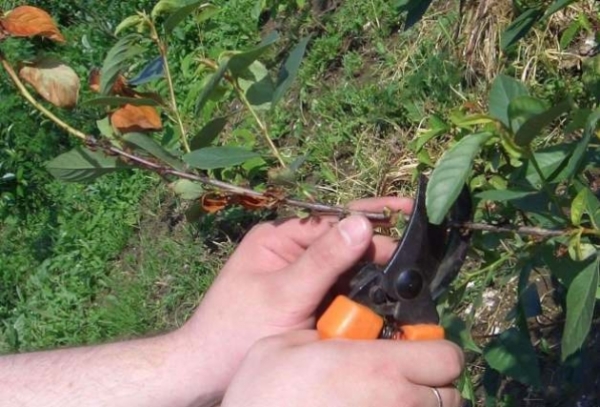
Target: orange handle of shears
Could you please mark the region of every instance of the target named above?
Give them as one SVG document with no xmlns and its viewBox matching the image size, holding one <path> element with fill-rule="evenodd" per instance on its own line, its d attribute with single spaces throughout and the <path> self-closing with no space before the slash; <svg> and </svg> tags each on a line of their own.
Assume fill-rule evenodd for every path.
<svg viewBox="0 0 600 407">
<path fill-rule="evenodd" d="M 370 339 L 377 339 L 381 333 L 384 323 L 383 318 L 364 305 L 358 303 L 343 295 L 339 295 L 332 303 L 319 319 L 317 323 L 317 330 L 321 339 L 331 339 L 333 338 L 363 340 Z M 435 340 L 444 339 L 445 335 L 443 327 L 432 324 L 418 324 L 414 325 L 401 326 L 400 334 L 393 337 L 393 339 L 407 340 Z"/>
</svg>

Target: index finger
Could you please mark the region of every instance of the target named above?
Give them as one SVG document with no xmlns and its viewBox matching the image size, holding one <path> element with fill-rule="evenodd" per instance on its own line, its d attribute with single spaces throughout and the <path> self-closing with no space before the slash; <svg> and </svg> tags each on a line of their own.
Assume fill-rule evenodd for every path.
<svg viewBox="0 0 600 407">
<path fill-rule="evenodd" d="M 332 216 L 321 216 L 317 218 L 301 219 L 296 218 L 286 219 L 275 223 L 275 227 L 271 236 L 274 239 L 284 239 L 289 238 L 296 244 L 303 248 L 307 248 L 309 246 L 330 229 L 335 223 L 339 222 L 339 218 Z M 357 200 L 349 203 L 347 207 L 352 210 L 375 212 L 382 211 L 386 208 L 393 211 L 399 211 L 405 214 L 410 214 L 413 208 L 413 199 L 402 197 L 376 197 Z"/>
</svg>

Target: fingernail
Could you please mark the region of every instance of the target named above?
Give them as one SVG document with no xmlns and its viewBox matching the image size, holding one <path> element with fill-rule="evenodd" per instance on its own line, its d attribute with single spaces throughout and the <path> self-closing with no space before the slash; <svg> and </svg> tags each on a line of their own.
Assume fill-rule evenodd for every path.
<svg viewBox="0 0 600 407">
<path fill-rule="evenodd" d="M 352 216 L 342 220 L 338 225 L 338 228 L 344 240 L 348 246 L 355 246 L 363 244 L 366 240 L 370 238 L 370 226 L 366 218 L 359 216 Z"/>
</svg>

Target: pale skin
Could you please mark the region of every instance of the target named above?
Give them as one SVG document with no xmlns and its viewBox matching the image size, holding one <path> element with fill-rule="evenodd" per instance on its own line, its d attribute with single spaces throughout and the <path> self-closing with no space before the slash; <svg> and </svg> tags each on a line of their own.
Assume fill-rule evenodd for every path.
<svg viewBox="0 0 600 407">
<path fill-rule="evenodd" d="M 23 407 L 43 406 L 180 407 L 201 407 L 219 404 L 230 407 L 245 406 L 325 406 L 438 407 L 438 401 L 430 387 L 438 387 L 444 407 L 459 407 L 461 398 L 452 385 L 463 368 L 462 351 L 447 341 L 410 342 L 378 340 L 369 341 L 319 340 L 314 329 L 316 311 L 326 294 L 339 277 L 363 258 L 383 265 L 396 245 L 391 238 L 375 235 L 367 218 L 353 215 L 340 222 L 333 218 L 303 221 L 297 219 L 261 224 L 250 231 L 227 262 L 191 319 L 179 330 L 155 337 L 95 346 L 5 356 L 0 358 L 0 405 Z M 409 213 L 412 208 L 412 200 L 401 198 L 378 198 L 354 202 L 352 207 L 367 210 L 380 210 L 384 207 Z"/>
</svg>

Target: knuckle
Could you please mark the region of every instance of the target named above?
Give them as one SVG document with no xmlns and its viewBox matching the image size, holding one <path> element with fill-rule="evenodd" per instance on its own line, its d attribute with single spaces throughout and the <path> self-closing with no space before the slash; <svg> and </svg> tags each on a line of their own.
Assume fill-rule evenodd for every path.
<svg viewBox="0 0 600 407">
<path fill-rule="evenodd" d="M 414 390 L 409 391 L 409 386 L 406 382 L 403 386 L 396 386 L 401 390 L 396 392 L 396 396 L 394 400 L 394 405 L 405 407 L 421 407 L 426 404 L 421 396 L 421 393 Z"/>
<path fill-rule="evenodd" d="M 451 407 L 459 407 L 463 405 L 463 399 L 460 393 L 457 389 L 451 389 L 449 398 L 451 403 L 447 404 Z"/>
<path fill-rule="evenodd" d="M 464 356 L 462 351 L 459 347 L 452 343 L 447 342 L 439 355 L 441 364 L 445 370 L 452 380 L 459 377 L 462 372 L 464 364 Z"/>
<path fill-rule="evenodd" d="M 260 339 L 253 344 L 249 352 L 254 355 L 258 355 L 259 357 L 263 357 L 267 355 L 270 355 L 284 347 L 284 341 L 281 337 L 277 336 L 268 336 Z"/>
<path fill-rule="evenodd" d="M 260 239 L 261 237 L 269 235 L 273 233 L 274 225 L 270 222 L 263 222 L 253 226 L 250 230 L 246 235 L 245 239 Z"/>
</svg>

